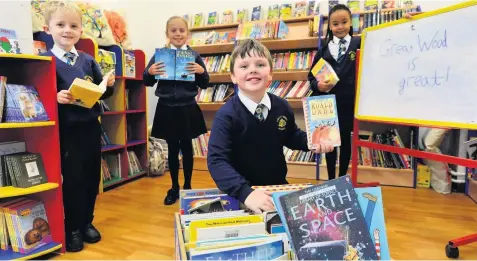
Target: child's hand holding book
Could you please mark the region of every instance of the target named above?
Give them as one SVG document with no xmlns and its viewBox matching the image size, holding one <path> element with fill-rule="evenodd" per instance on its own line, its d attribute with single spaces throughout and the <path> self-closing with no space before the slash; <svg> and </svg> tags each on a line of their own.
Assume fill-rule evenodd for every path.
<svg viewBox="0 0 477 261">
<path fill-rule="evenodd" d="M 61 104 L 69 104 L 73 102 L 73 97 L 70 91 L 68 90 L 61 90 L 61 91 L 57 93 L 57 102 Z"/>
<path fill-rule="evenodd" d="M 163 75 L 165 72 L 165 66 L 164 62 L 160 61 L 155 63 L 148 69 L 148 70 L 149 75 Z"/>
<path fill-rule="evenodd" d="M 204 69 L 204 68 L 197 63 L 195 62 L 189 62 L 187 67 L 186 68 L 191 74 L 195 73 L 199 74 L 203 74 L 205 70 Z"/>
</svg>

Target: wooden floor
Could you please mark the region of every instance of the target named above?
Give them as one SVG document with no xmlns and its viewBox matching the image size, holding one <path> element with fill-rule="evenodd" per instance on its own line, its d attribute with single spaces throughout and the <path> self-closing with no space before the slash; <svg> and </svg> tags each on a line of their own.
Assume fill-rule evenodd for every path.
<svg viewBox="0 0 477 261">
<path fill-rule="evenodd" d="M 170 177 L 166 176 L 154 178 L 145 177 L 109 191 L 98 197 L 94 224 L 101 232 L 103 237 L 101 242 L 93 245 L 85 245 L 85 249 L 78 253 L 67 253 L 63 255 L 50 256 L 49 259 L 80 259 L 84 260 L 99 259 L 174 259 L 174 247 L 173 214 L 178 211 L 178 203 L 171 206 L 164 206 L 163 200 L 167 191 L 170 187 Z M 440 195 L 431 189 L 416 189 L 389 187 L 383 187 L 383 197 L 388 238 L 391 256 L 394 260 L 441 259 L 447 259 L 444 248 L 449 240 L 458 237 L 477 232 L 477 204 L 463 194 Z M 207 172 L 194 172 L 192 188 L 205 188 L 216 187 Z M 460 247 L 460 259 L 477 259 L 477 243 Z M 314 181 L 290 179 L 290 183 L 308 182 L 317 183 Z"/>
</svg>

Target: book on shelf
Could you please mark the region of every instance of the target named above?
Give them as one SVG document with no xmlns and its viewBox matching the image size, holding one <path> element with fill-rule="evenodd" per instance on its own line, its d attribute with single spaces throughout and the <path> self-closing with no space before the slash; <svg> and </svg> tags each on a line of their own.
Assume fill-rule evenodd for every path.
<svg viewBox="0 0 477 261">
<path fill-rule="evenodd" d="M 27 197 L 18 197 L 20 198 L 10 199 L 0 202 L 0 248 L 3 250 L 10 250 L 17 253 L 24 254 L 28 254 L 37 249 L 53 241 L 48 216 L 43 202 L 35 199 L 31 199 Z"/>
<path fill-rule="evenodd" d="M 139 160 L 135 152 L 131 150 L 127 150 L 128 166 L 128 175 L 131 176 L 137 174 L 142 171 L 143 171 L 143 169 Z"/>
<path fill-rule="evenodd" d="M 135 78 L 136 76 L 136 66 L 135 55 L 134 51 L 130 50 L 124 50 L 125 69 L 125 76 L 128 77 Z"/>
<path fill-rule="evenodd" d="M 106 90 L 109 76 L 114 73 L 114 69 L 104 75 L 102 82 L 98 85 L 94 83 L 84 79 L 76 78 L 72 83 L 69 88 L 69 90 L 73 98 L 72 104 L 83 107 L 88 108 L 92 108 L 99 100 Z"/>
<path fill-rule="evenodd" d="M 178 50 L 167 48 L 156 48 L 155 55 L 155 62 L 163 62 L 165 71 L 165 73 L 161 75 L 156 75 L 154 79 L 165 80 L 193 81 L 195 81 L 195 74 L 189 72 L 186 68 L 191 63 L 195 62 L 195 58 L 194 54 L 192 50 Z"/>
<path fill-rule="evenodd" d="M 42 157 L 40 153 L 29 153 L 31 152 L 20 152 L 2 155 L 0 157 L 0 162 L 2 166 L 2 178 L 4 186 L 11 186 L 19 188 L 26 188 L 47 183 L 48 180 Z M 17 144 L 17 146 L 21 146 L 21 144 Z"/>
<path fill-rule="evenodd" d="M 232 24 L 234 20 L 233 17 L 233 11 L 231 10 L 225 10 L 222 15 L 221 25 L 222 24 Z"/>
<path fill-rule="evenodd" d="M 0 143 L 0 187 L 12 186 L 12 179 L 9 173 L 8 171 L 7 173 L 8 168 L 5 168 L 4 157 L 6 155 L 17 154 L 22 152 L 26 152 L 26 143 L 22 141 L 6 141 Z"/>
<path fill-rule="evenodd" d="M 25 85 L 11 84 L 7 83 L 5 87 L 5 95 L 4 108 L 2 120 L 4 122 L 29 122 L 48 121 L 49 118 L 44 107 L 37 90 L 35 86 L 29 85 Z"/>
<path fill-rule="evenodd" d="M 4 110 L 5 104 L 6 89 L 7 81 L 7 77 L 5 76 L 1 76 L 0 74 L 0 122 L 2 122 Z"/>
<path fill-rule="evenodd" d="M 17 36 L 16 31 L 12 29 L 2 28 L 0 28 L 0 53 L 20 54 L 22 53 Z"/>
<path fill-rule="evenodd" d="M 102 49 L 98 49 L 98 52 L 97 61 L 100 67 L 102 74 L 105 75 L 109 73 L 110 71 L 115 70 L 116 62 L 116 53 Z"/>
<path fill-rule="evenodd" d="M 101 167 L 102 165 L 103 181 L 105 181 L 111 180 L 122 177 L 121 176 L 121 154 L 122 153 L 119 152 L 115 153 L 103 153 L 101 159 L 102 162 Z"/>
<path fill-rule="evenodd" d="M 328 84 L 332 84 L 334 86 L 339 81 L 339 77 L 338 76 L 332 67 L 327 61 L 322 58 L 320 58 L 320 59 L 315 65 L 312 69 L 311 73 L 314 75 L 318 82 L 323 82 Z"/>
<path fill-rule="evenodd" d="M 302 99 L 308 144 L 308 149 L 316 149 L 319 144 L 324 143 L 336 147 L 341 145 L 341 140 L 340 136 L 339 125 L 335 95 L 331 94 L 332 95 L 324 95 L 308 97 Z"/>
<path fill-rule="evenodd" d="M 215 12 L 210 12 L 208 15 L 207 25 L 213 25 L 218 24 L 219 19 L 218 16 L 218 12 L 214 11 Z"/>
</svg>

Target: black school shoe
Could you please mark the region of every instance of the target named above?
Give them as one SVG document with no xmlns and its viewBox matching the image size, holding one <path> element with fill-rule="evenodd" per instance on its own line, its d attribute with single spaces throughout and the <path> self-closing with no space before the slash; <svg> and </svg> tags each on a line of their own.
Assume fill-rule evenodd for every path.
<svg viewBox="0 0 477 261">
<path fill-rule="evenodd" d="M 101 236 L 98 230 L 90 223 L 91 224 L 86 225 L 86 227 L 83 232 L 83 238 L 84 242 L 86 242 L 92 244 L 99 242 L 101 240 Z"/>
<path fill-rule="evenodd" d="M 83 240 L 81 235 L 80 230 L 76 230 L 72 232 L 67 234 L 66 237 L 66 250 L 69 252 L 78 252 L 82 250 L 83 250 L 84 246 Z"/>
<path fill-rule="evenodd" d="M 164 201 L 164 204 L 167 205 L 171 205 L 175 203 L 179 197 L 179 188 L 172 188 L 168 190 L 167 195 Z"/>
</svg>

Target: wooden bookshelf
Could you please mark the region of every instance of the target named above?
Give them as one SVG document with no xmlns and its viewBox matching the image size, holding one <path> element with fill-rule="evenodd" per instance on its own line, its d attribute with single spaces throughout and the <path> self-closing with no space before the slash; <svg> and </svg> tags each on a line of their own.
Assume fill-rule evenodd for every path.
<svg viewBox="0 0 477 261">
<path fill-rule="evenodd" d="M 28 254 L 22 254 L 11 251 L 0 250 L 0 260 L 28 259 L 40 256 L 55 251 L 65 253 L 64 241 L 65 235 L 63 201 L 57 199 L 62 199 L 62 191 L 59 136 L 58 116 L 56 96 L 57 92 L 56 81 L 56 61 L 53 57 L 18 54 L 0 54 L 0 75 L 7 77 L 7 84 L 33 85 L 37 90 L 50 121 L 43 122 L 21 123 L 0 123 L 0 141 L 21 141 L 26 143 L 26 151 L 33 153 L 40 153 L 42 158 L 48 182 L 43 184 L 26 188 L 18 188 L 11 186 L 0 188 L 0 198 L 4 201 L 22 196 L 43 202 L 50 227 L 53 242 L 42 247 Z"/>
<path fill-rule="evenodd" d="M 101 124 L 112 144 L 106 145 L 102 147 L 102 154 L 119 154 L 121 171 L 118 177 L 113 178 L 107 182 L 103 182 L 103 173 L 101 173 L 101 181 L 99 191 L 100 195 L 110 186 L 122 184 L 125 182 L 145 175 L 148 158 L 147 141 L 147 97 L 146 89 L 142 82 L 142 74 L 146 65 L 146 58 L 145 53 L 141 50 L 133 50 L 136 66 L 135 77 L 126 77 L 126 71 L 124 51 L 119 45 L 105 46 L 99 46 L 93 38 L 81 38 L 75 46 L 77 50 L 84 52 L 92 56 L 98 61 L 98 50 L 103 49 L 115 53 L 116 57 L 115 73 L 116 75 L 113 95 L 104 101 L 110 110 L 103 113 L 100 117 Z M 127 153 L 128 149 L 134 151 L 140 162 L 141 167 L 144 171 L 131 175 L 128 172 L 129 165 Z M 45 42 L 48 50 L 52 48 L 53 42 L 51 36 L 43 32 L 34 33 L 34 39 Z M 129 107 L 125 108 L 128 103 Z"/>
</svg>

